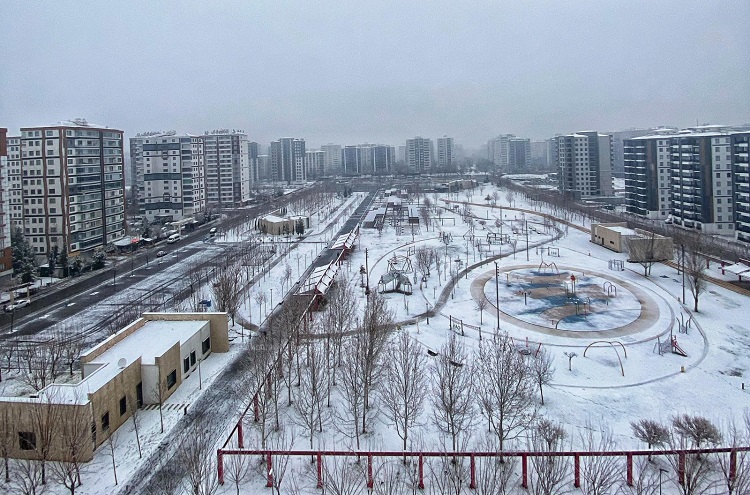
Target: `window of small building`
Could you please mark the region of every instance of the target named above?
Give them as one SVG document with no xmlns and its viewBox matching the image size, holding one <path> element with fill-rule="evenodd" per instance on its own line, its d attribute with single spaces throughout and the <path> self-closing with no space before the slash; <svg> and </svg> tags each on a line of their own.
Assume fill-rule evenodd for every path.
<svg viewBox="0 0 750 495">
<path fill-rule="evenodd" d="M 123 416 L 127 411 L 127 401 L 125 396 L 122 396 L 119 403 L 120 415 Z"/>
<path fill-rule="evenodd" d="M 209 351 L 211 346 L 210 341 L 210 337 L 207 337 L 202 343 L 202 352 L 204 355 Z"/>
<path fill-rule="evenodd" d="M 101 427 L 102 431 L 106 431 L 108 430 L 110 425 L 109 420 L 109 412 L 105 412 L 105 414 L 101 416 Z"/>
<path fill-rule="evenodd" d="M 189 371 L 190 367 L 190 359 L 189 357 L 185 357 L 183 361 L 183 372 L 186 373 Z"/>
<path fill-rule="evenodd" d="M 36 436 L 34 432 L 18 432 L 19 442 L 19 446 L 20 450 L 36 450 Z"/>
<path fill-rule="evenodd" d="M 196 352 L 194 351 L 193 350 L 190 354 L 190 362 L 191 366 L 196 364 Z"/>
<path fill-rule="evenodd" d="M 176 370 L 173 370 L 168 374 L 167 379 L 167 385 L 168 389 L 170 389 L 176 385 Z"/>
</svg>

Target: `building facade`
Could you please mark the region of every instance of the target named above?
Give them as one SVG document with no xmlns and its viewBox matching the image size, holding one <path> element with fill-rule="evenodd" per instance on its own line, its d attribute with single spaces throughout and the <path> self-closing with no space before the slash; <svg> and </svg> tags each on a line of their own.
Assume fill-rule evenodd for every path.
<svg viewBox="0 0 750 495">
<path fill-rule="evenodd" d="M 321 177 L 324 175 L 325 163 L 325 151 L 321 150 L 307 150 L 305 157 L 305 167 L 306 169 L 305 174 L 308 179 L 313 179 Z"/>
<path fill-rule="evenodd" d="M 191 217 L 206 210 L 205 167 L 203 145 L 203 141 L 199 136 L 177 135 L 174 131 L 165 133 L 144 133 L 130 139 L 130 158 L 137 172 L 137 183 L 139 210 L 149 222 L 162 223 Z"/>
<path fill-rule="evenodd" d="M 734 183 L 735 228 L 737 239 L 746 242 L 750 242 L 750 164 L 748 158 L 750 138 L 750 132 L 743 132 L 732 135 L 731 140 L 731 146 L 733 157 Z"/>
<path fill-rule="evenodd" d="M 324 166 L 324 175 L 335 175 L 341 173 L 342 169 L 342 146 L 330 143 L 325 145 L 321 146 L 321 150 L 325 153 Z"/>
<path fill-rule="evenodd" d="M 455 153 L 454 138 L 445 136 L 437 139 L 437 167 L 440 169 L 452 169 L 455 165 L 456 156 Z"/>
<path fill-rule="evenodd" d="M 251 187 L 250 172 L 248 156 L 248 143 L 247 136 L 241 131 L 222 129 L 223 130 L 206 131 L 200 138 L 203 144 L 205 165 L 206 203 L 208 207 L 217 208 L 232 208 L 244 204 L 249 200 Z"/>
<path fill-rule="evenodd" d="M 432 171 L 433 157 L 434 153 L 432 139 L 426 138 L 418 137 L 406 140 L 406 165 L 409 173 L 428 173 Z"/>
<path fill-rule="evenodd" d="M 593 131 L 589 131 L 556 137 L 556 154 L 558 177 L 558 188 L 562 194 L 566 194 L 578 199 L 592 197 L 613 195 L 611 160 L 611 136 Z"/>
<path fill-rule="evenodd" d="M 276 181 L 280 181 L 288 183 L 306 181 L 306 176 L 305 162 L 306 152 L 305 143 L 304 139 L 292 138 L 282 138 L 277 141 L 271 142 L 270 155 L 272 174 L 272 179 Z"/>
<path fill-rule="evenodd" d="M 11 238 L 11 223 L 9 195 L 11 191 L 9 180 L 9 158 L 6 128 L 0 128 L 0 282 L 13 274 L 13 264 Z"/>
<path fill-rule="evenodd" d="M 248 156 L 249 176 L 250 188 L 255 187 L 260 178 L 259 171 L 259 146 L 257 142 L 248 142 Z"/>
<path fill-rule="evenodd" d="M 623 140 L 623 151 L 626 203 L 626 212 L 652 219 L 666 220 L 671 212 L 670 159 L 669 136 L 650 136 Z"/>
<path fill-rule="evenodd" d="M 8 143 L 14 150 L 14 157 L 9 162 L 9 179 L 11 190 L 11 212 L 13 225 L 21 228 L 33 252 L 43 260 L 55 245 L 59 250 L 66 249 L 70 257 L 93 251 L 124 236 L 125 204 L 125 187 L 123 155 L 123 131 L 90 124 L 82 118 L 47 126 L 21 128 L 20 138 L 9 138 Z"/>
</svg>

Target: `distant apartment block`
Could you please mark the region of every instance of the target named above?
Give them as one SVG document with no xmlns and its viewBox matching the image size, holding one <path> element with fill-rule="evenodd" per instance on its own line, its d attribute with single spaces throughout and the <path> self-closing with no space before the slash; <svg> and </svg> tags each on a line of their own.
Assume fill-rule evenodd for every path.
<svg viewBox="0 0 750 495">
<path fill-rule="evenodd" d="M 130 140 L 130 158 L 136 170 L 139 210 L 149 222 L 164 222 L 189 218 L 206 209 L 205 168 L 203 142 L 200 136 L 178 135 L 172 131 L 164 133 L 156 132 L 138 134 Z"/>
<path fill-rule="evenodd" d="M 13 226 L 21 228 L 34 253 L 41 258 L 45 257 L 54 245 L 61 250 L 65 247 L 71 257 L 92 251 L 124 236 L 124 212 L 123 131 L 90 124 L 82 118 L 47 126 L 21 128 L 21 136 L 7 138 L 8 154 L 8 183 L 10 190 L 10 216 Z"/>
<path fill-rule="evenodd" d="M 220 208 L 235 207 L 246 203 L 250 196 L 251 184 L 250 170 L 248 156 L 248 142 L 246 134 L 241 131 L 222 129 L 223 130 L 206 131 L 200 138 L 203 143 L 205 166 L 206 200 L 207 206 Z"/>
<path fill-rule="evenodd" d="M 505 134 L 489 140 L 487 145 L 488 155 L 488 159 L 494 163 L 497 169 L 505 173 L 521 173 L 527 171 L 531 163 L 531 143 L 529 139 L 519 138 L 511 134 Z"/>
<path fill-rule="evenodd" d="M 248 158 L 249 176 L 250 188 L 255 187 L 255 186 L 259 179 L 259 146 L 257 142 L 248 142 Z"/>
<path fill-rule="evenodd" d="M 324 175 L 325 165 L 325 151 L 321 150 L 307 150 L 305 157 L 305 174 L 309 179 L 321 177 Z"/>
<path fill-rule="evenodd" d="M 548 167 L 548 145 L 547 141 L 530 141 L 530 145 L 529 149 L 530 153 L 530 168 L 537 169 L 543 169 Z"/>
<path fill-rule="evenodd" d="M 611 136 L 593 131 L 588 131 L 556 137 L 556 155 L 558 175 L 558 188 L 561 193 L 577 198 L 584 198 L 600 196 L 613 196 L 611 161 Z"/>
<path fill-rule="evenodd" d="M 734 178 L 735 221 L 736 239 L 746 242 L 750 242 L 750 164 L 748 158 L 750 138 L 750 132 L 744 132 L 731 135 L 731 146 L 733 158 Z"/>
<path fill-rule="evenodd" d="M 324 174 L 328 175 L 331 174 L 339 174 L 342 170 L 342 146 L 330 143 L 325 145 L 321 146 L 321 150 L 325 153 L 324 166 Z"/>
<path fill-rule="evenodd" d="M 432 140 L 428 138 L 416 137 L 406 141 L 406 162 L 407 168 L 410 173 L 418 173 L 429 172 L 432 170 L 432 166 L 434 153 Z"/>
<path fill-rule="evenodd" d="M 395 148 L 391 146 L 371 144 L 355 145 L 345 146 L 342 155 L 343 170 L 345 174 L 354 175 L 386 174 L 391 172 L 395 164 Z"/>
<path fill-rule="evenodd" d="M 282 138 L 271 143 L 270 153 L 270 157 L 272 173 L 272 180 L 286 182 L 288 183 L 306 181 L 305 159 L 306 151 L 304 139 L 290 138 Z"/>
<path fill-rule="evenodd" d="M 10 208 L 9 195 L 11 192 L 9 181 L 9 164 L 8 155 L 7 132 L 7 128 L 0 128 L 0 282 L 13 273 L 12 259 L 11 234 L 11 221 L 9 209 Z"/>
<path fill-rule="evenodd" d="M 445 136 L 437 139 L 437 167 L 440 169 L 451 169 L 455 164 L 456 158 L 454 142 L 454 138 Z"/>
</svg>

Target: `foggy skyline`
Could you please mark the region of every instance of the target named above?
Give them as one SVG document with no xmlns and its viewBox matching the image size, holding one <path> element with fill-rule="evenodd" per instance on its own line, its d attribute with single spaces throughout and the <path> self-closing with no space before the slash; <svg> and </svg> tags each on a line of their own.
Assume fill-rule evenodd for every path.
<svg viewBox="0 0 750 495">
<path fill-rule="evenodd" d="M 398 146 L 410 137 L 455 137 L 456 143 L 475 148 L 502 132 L 539 140 L 588 128 L 603 131 L 664 125 L 684 127 L 698 123 L 735 124 L 750 122 L 750 31 L 745 20 L 750 16 L 750 2 L 644 1 L 616 2 L 426 2 L 157 2 L 30 2 L 6 0 L 0 6 L 4 27 L 0 34 L 4 55 L 0 70 L 0 125 L 14 135 L 21 126 L 46 125 L 75 117 L 124 130 L 128 138 L 145 131 L 173 129 L 197 134 L 217 128 L 244 129 L 250 139 L 264 146 L 284 135 L 304 138 L 313 148 L 323 144 L 383 143 Z"/>
</svg>

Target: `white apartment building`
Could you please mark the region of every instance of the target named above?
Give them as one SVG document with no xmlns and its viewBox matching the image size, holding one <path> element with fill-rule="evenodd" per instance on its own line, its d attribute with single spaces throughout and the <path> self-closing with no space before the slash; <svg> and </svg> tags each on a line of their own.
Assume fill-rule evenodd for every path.
<svg viewBox="0 0 750 495">
<path fill-rule="evenodd" d="M 33 251 L 43 259 L 55 244 L 60 249 L 67 248 L 69 255 L 74 256 L 105 245 L 124 236 L 124 210 L 123 135 L 122 131 L 91 124 L 82 119 L 45 126 L 21 128 L 21 137 L 8 139 L 13 148 L 20 147 L 20 158 L 11 159 L 9 165 L 9 180 L 11 188 L 11 212 L 14 225 L 21 227 Z"/>
<path fill-rule="evenodd" d="M 320 177 L 324 175 L 326 153 L 322 150 L 307 150 L 305 156 L 305 162 L 306 176 L 311 179 Z"/>
<path fill-rule="evenodd" d="M 611 136 L 593 131 L 587 131 L 578 133 L 557 137 L 557 159 L 559 190 L 564 194 L 569 194 L 576 198 L 582 198 L 613 195 Z"/>
<path fill-rule="evenodd" d="M 242 205 L 249 200 L 251 188 L 250 169 L 248 159 L 248 138 L 242 131 L 223 129 L 222 130 L 206 131 L 200 138 L 203 144 L 205 167 L 206 201 L 208 207 L 225 208 L 231 208 Z"/>
<path fill-rule="evenodd" d="M 192 217 L 206 209 L 205 170 L 203 143 L 201 137 L 188 135 L 178 135 L 173 131 L 163 133 L 142 133 L 130 139 L 130 158 L 133 164 L 130 168 L 136 170 L 137 195 L 140 211 L 149 222 L 163 222 Z"/>
<path fill-rule="evenodd" d="M 406 164 L 410 173 L 415 173 L 430 172 L 432 168 L 433 157 L 434 153 L 432 140 L 427 138 L 417 137 L 406 140 Z"/>
<path fill-rule="evenodd" d="M 305 161 L 306 151 L 304 139 L 292 138 L 282 138 L 271 143 L 270 154 L 272 173 L 272 180 L 286 182 L 288 183 L 306 181 L 306 176 Z"/>
<path fill-rule="evenodd" d="M 451 168 L 455 163 L 456 158 L 455 155 L 454 138 L 445 136 L 437 139 L 437 167 L 441 169 Z"/>
<path fill-rule="evenodd" d="M 342 149 L 341 145 L 337 145 L 328 143 L 330 144 L 321 146 L 321 150 L 325 153 L 324 166 L 324 174 L 339 174 L 342 169 Z"/>
</svg>

